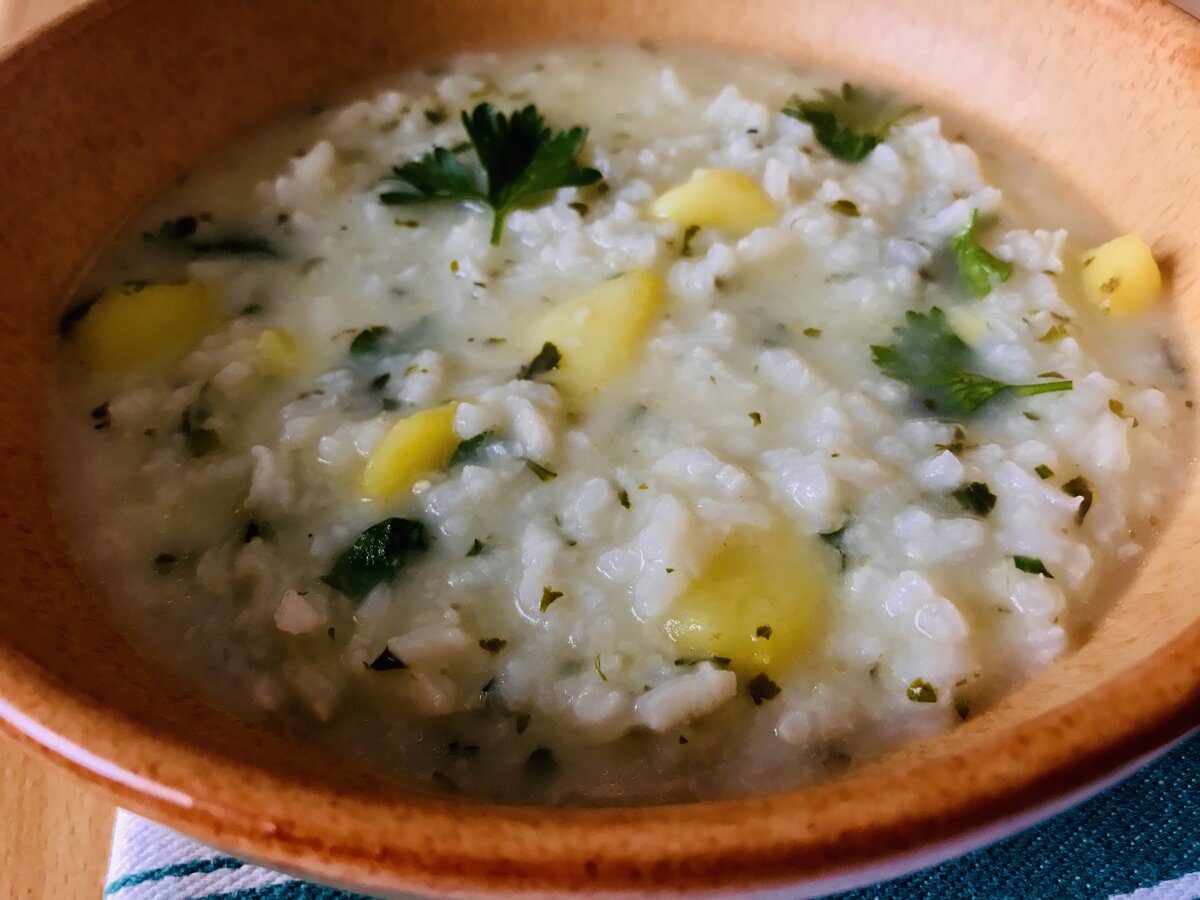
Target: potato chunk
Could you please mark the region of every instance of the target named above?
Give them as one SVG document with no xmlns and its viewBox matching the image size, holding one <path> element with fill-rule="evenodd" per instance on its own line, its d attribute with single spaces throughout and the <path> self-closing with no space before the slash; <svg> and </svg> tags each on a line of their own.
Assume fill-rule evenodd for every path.
<svg viewBox="0 0 1200 900">
<path fill-rule="evenodd" d="M 283 329 L 267 329 L 260 333 L 255 343 L 254 362 L 256 369 L 262 374 L 268 376 L 286 376 L 296 373 L 301 367 L 302 355 L 298 341 L 292 333 Z"/>
<path fill-rule="evenodd" d="M 407 492 L 423 475 L 446 466 L 459 443 L 459 438 L 454 429 L 454 418 L 458 403 L 451 403 L 413 414 L 396 422 L 369 456 L 361 480 L 361 491 L 366 498 L 377 500 L 392 500 Z"/>
<path fill-rule="evenodd" d="M 780 214 L 760 185 L 739 171 L 720 169 L 697 169 L 687 182 L 667 191 L 650 204 L 649 211 L 652 217 L 671 221 L 683 228 L 690 226 L 718 228 L 738 235 L 775 222 Z"/>
<path fill-rule="evenodd" d="M 1082 279 L 1087 298 L 1101 310 L 1114 317 L 1133 315 L 1143 312 L 1152 304 L 1161 290 L 1162 284 L 1160 272 L 1149 246 L 1137 235 L 1129 234 L 1117 238 L 1087 252 L 1084 256 Z"/>
<path fill-rule="evenodd" d="M 91 307 L 78 327 L 76 340 L 85 364 L 95 371 L 130 371 L 163 365 L 183 356 L 216 327 L 219 317 L 217 297 L 211 285 L 199 282 L 176 284 L 161 283 L 120 285 L 107 289 Z"/>
<path fill-rule="evenodd" d="M 725 658 L 739 674 L 782 673 L 815 644 L 827 595 L 828 564 L 822 562 L 817 547 L 785 526 L 778 525 L 768 530 L 746 529 L 735 532 L 726 539 L 694 581 L 674 603 L 663 626 L 682 658 Z"/>
<path fill-rule="evenodd" d="M 658 275 L 648 270 L 634 270 L 602 283 L 590 291 L 554 308 L 539 321 L 533 330 L 531 348 L 541 348 L 546 341 L 555 345 L 561 358 L 550 380 L 572 393 L 579 394 L 595 391 L 629 365 L 640 348 L 645 333 L 660 316 L 664 301 L 663 285 Z"/>
</svg>

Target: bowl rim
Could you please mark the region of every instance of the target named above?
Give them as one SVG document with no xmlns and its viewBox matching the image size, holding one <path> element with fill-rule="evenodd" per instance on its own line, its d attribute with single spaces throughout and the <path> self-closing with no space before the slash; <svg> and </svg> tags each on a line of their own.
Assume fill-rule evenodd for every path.
<svg viewBox="0 0 1200 900">
<path fill-rule="evenodd" d="M 1002 755 L 958 756 L 926 782 L 892 791 L 885 816 L 837 834 L 812 832 L 809 815 L 839 808 L 886 786 L 868 770 L 797 791 L 735 800 L 643 807 L 580 809 L 524 808 L 426 798 L 353 798 L 356 810 L 369 809 L 387 825 L 387 846 L 366 839 L 364 825 L 346 821 L 344 797 L 334 790 L 278 775 L 226 757 L 104 706 L 0 640 L 0 727 L 33 751 L 109 794 L 121 805 L 239 855 L 335 882 L 386 890 L 404 887 L 452 896 L 481 891 L 537 893 L 589 886 L 592 892 L 713 892 L 733 887 L 766 889 L 846 877 L 994 828 L 1104 780 L 1194 729 L 1200 719 L 1200 620 L 1181 632 L 1165 650 L 1096 685 L 1087 694 L 1009 729 L 1014 745 L 1041 750 L 1038 762 L 1015 767 Z M 66 34 L 83 32 L 145 0 L 93 0 L 44 26 L 0 55 L 0 88 L 13 84 Z M 288 791 L 335 815 L 316 824 L 239 814 L 251 809 L 268 810 L 279 791 Z M 1187 13 L 1165 2 L 1110 1 L 1136 10 L 1165 30 L 1200 27 Z M 240 810 L 197 795 L 196 773 L 241 791 Z M 504 833 L 510 853 L 504 859 L 486 855 L 485 829 Z M 690 854 L 672 834 L 703 829 L 703 854 Z M 1091 736 L 1086 748 L 1063 744 L 1058 738 L 1075 729 Z M 1148 701 L 1140 692 L 1147 680 L 1166 686 Z M 763 840 L 747 851 L 745 829 L 760 830 Z M 1194 79 L 1184 59 L 1167 61 Z M 807 798 L 802 808 L 785 802 L 800 792 Z M 672 854 L 638 850 L 653 846 L 673 848 Z M 455 840 L 469 831 L 480 840 Z"/>
</svg>

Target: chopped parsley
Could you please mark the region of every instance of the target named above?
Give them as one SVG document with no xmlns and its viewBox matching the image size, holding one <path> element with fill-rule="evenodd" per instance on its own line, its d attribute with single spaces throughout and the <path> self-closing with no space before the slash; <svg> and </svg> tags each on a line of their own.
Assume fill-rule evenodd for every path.
<svg viewBox="0 0 1200 900">
<path fill-rule="evenodd" d="M 1045 334 L 1038 338 L 1038 342 L 1047 343 L 1060 340 L 1069 336 L 1069 332 L 1064 324 L 1055 324 L 1048 329 Z"/>
<path fill-rule="evenodd" d="M 370 663 L 364 662 L 364 667 L 372 671 L 385 671 L 407 669 L 407 664 L 385 647 L 383 651 Z"/>
<path fill-rule="evenodd" d="M 521 368 L 518 373 L 518 379 L 531 380 L 540 375 L 555 369 L 559 366 L 562 358 L 556 346 L 550 342 L 545 342 L 539 352 L 532 358 L 530 362 Z"/>
<path fill-rule="evenodd" d="M 534 750 L 525 761 L 525 771 L 529 776 L 537 778 L 544 778 L 554 775 L 559 767 L 552 750 L 548 748 L 543 747 Z"/>
<path fill-rule="evenodd" d="M 689 658 L 678 658 L 674 660 L 674 665 L 678 667 L 683 667 L 696 665 L 703 662 L 709 662 L 718 668 L 726 668 L 732 663 L 732 659 L 728 657 L 718 656 L 713 656 L 709 657 Z"/>
<path fill-rule="evenodd" d="M 1018 555 L 1014 555 L 1013 559 L 1015 567 L 1019 570 L 1026 573 L 1040 575 L 1053 579 L 1054 577 L 1046 568 L 1042 561 L 1037 558 Z"/>
<path fill-rule="evenodd" d="M 492 654 L 497 654 L 507 646 L 507 641 L 500 638 L 493 637 L 479 640 L 478 644 L 480 648 Z"/>
<path fill-rule="evenodd" d="M 543 482 L 551 481 L 557 478 L 557 473 L 531 460 L 526 459 L 525 462 L 527 468 Z"/>
<path fill-rule="evenodd" d="M 839 92 L 820 90 L 816 100 L 804 100 L 798 97 L 791 98 L 782 110 L 784 114 L 808 123 L 820 144 L 839 160 L 855 163 L 867 157 L 878 144 L 885 140 L 891 127 L 903 117 L 919 110 L 918 106 L 897 107 L 891 97 L 867 91 L 845 83 Z"/>
<path fill-rule="evenodd" d="M 596 654 L 594 658 L 594 669 L 602 681 L 606 682 L 609 680 L 602 667 L 600 654 Z"/>
<path fill-rule="evenodd" d="M 815 339 L 821 337 L 822 333 L 822 329 L 814 327 L 807 327 L 801 332 L 804 336 Z"/>
<path fill-rule="evenodd" d="M 918 678 L 909 685 L 906 691 L 907 698 L 911 701 L 919 703 L 937 703 L 937 693 L 935 688 L 928 681 Z"/>
<path fill-rule="evenodd" d="M 485 553 L 486 551 L 486 545 L 478 539 L 475 539 L 465 555 L 466 558 L 476 557 Z"/>
<path fill-rule="evenodd" d="M 104 430 L 111 427 L 112 421 L 109 401 L 105 401 L 91 410 L 90 414 L 93 424 L 94 430 Z"/>
<path fill-rule="evenodd" d="M 769 625 L 761 625 L 756 628 L 755 634 L 756 638 L 770 639 L 773 633 L 773 628 Z"/>
<path fill-rule="evenodd" d="M 861 215 L 858 207 L 852 200 L 842 198 L 829 204 L 829 209 L 834 212 L 844 216 L 853 218 Z"/>
<path fill-rule="evenodd" d="M 993 279 L 999 282 L 1006 282 L 1013 273 L 1012 265 L 994 256 L 979 243 L 974 234 L 978 217 L 978 209 L 972 209 L 967 228 L 953 237 L 950 242 L 950 247 L 955 259 L 958 271 L 971 293 L 980 298 L 987 296 L 992 288 Z"/>
<path fill-rule="evenodd" d="M 431 538 L 423 523 L 416 520 L 392 517 L 384 520 L 368 528 L 338 557 L 330 571 L 322 578 L 324 582 L 356 602 L 363 600 L 377 585 L 392 582 L 396 576 L 417 554 L 427 551 L 431 545 Z"/>
<path fill-rule="evenodd" d="M 203 391 L 182 413 L 179 430 L 183 437 L 186 450 L 191 457 L 200 458 L 220 448 L 220 439 L 218 433 L 207 425 L 212 416 Z"/>
<path fill-rule="evenodd" d="M 955 425 L 953 431 L 953 435 L 950 442 L 941 444 L 935 444 L 935 449 L 940 452 L 950 452 L 955 455 L 961 454 L 967 447 L 965 429 L 960 425 Z"/>
<path fill-rule="evenodd" d="M 602 180 L 600 171 L 578 165 L 575 159 L 586 141 L 588 129 L 577 126 L 565 131 L 552 132 L 534 104 L 505 116 L 489 103 L 482 103 L 460 118 L 486 176 L 486 187 L 451 151 L 438 146 L 419 159 L 392 168 L 393 178 L 409 187 L 385 191 L 379 198 L 385 205 L 405 205 L 443 201 L 472 201 L 487 205 L 493 210 L 492 245 L 500 244 L 505 218 L 512 210 L 531 198 L 562 187 L 590 185 Z"/>
<path fill-rule="evenodd" d="M 555 590 L 549 586 L 545 586 L 543 592 L 539 607 L 541 612 L 546 612 L 551 605 L 557 600 L 563 596 L 563 592 Z"/>
<path fill-rule="evenodd" d="M 483 431 L 473 437 L 460 441 L 451 457 L 449 464 L 451 468 L 464 464 L 475 463 L 480 457 L 484 446 L 495 437 L 492 431 Z"/>
<path fill-rule="evenodd" d="M 354 356 L 370 355 L 378 352 L 384 338 L 391 332 L 387 326 L 372 326 L 357 333 L 349 345 L 349 353 Z"/>
<path fill-rule="evenodd" d="M 780 686 L 764 673 L 760 673 L 750 680 L 746 685 L 747 692 L 756 706 L 760 706 L 764 702 L 775 699 L 781 692 Z"/>
<path fill-rule="evenodd" d="M 848 561 L 848 557 L 843 545 L 844 536 L 848 526 L 844 524 L 842 527 L 834 531 L 818 534 L 819 538 L 831 547 L 839 554 L 840 566 L 840 570 L 844 571 L 847 567 Z"/>
<path fill-rule="evenodd" d="M 153 567 L 158 574 L 163 575 L 170 573 L 175 565 L 179 560 L 175 554 L 164 552 L 157 555 L 152 562 Z"/>
<path fill-rule="evenodd" d="M 622 507 L 628 510 L 631 508 L 631 503 L 627 489 L 621 489 L 618 493 L 618 499 Z"/>
<path fill-rule="evenodd" d="M 695 224 L 687 226 L 683 234 L 682 242 L 680 252 L 680 257 L 692 257 L 692 252 L 691 243 L 700 230 L 700 226 Z"/>
<path fill-rule="evenodd" d="M 531 715 L 525 711 L 517 714 L 514 720 L 515 731 L 519 735 L 523 734 L 527 729 L 531 721 Z"/>
<path fill-rule="evenodd" d="M 1082 525 L 1093 503 L 1094 495 L 1089 482 L 1082 476 L 1077 476 L 1064 483 L 1062 490 L 1070 496 L 1081 498 L 1081 502 L 1076 512 L 1075 520 L 1078 525 Z"/>
<path fill-rule="evenodd" d="M 206 237 L 198 236 L 202 217 L 191 215 L 185 215 L 162 223 L 155 232 L 143 232 L 143 239 L 147 242 L 195 256 L 254 256 L 268 258 L 278 258 L 280 254 L 276 247 L 266 238 L 256 235 L 238 232 L 228 232 Z"/>
<path fill-rule="evenodd" d="M 755 411 L 751 411 L 748 415 L 752 422 L 755 427 L 759 427 L 762 423 L 762 418 L 761 413 Z"/>
<path fill-rule="evenodd" d="M 952 495 L 963 507 L 982 517 L 987 517 L 995 506 L 997 498 L 991 491 L 987 484 L 982 482 L 973 482 L 954 491 Z"/>
<path fill-rule="evenodd" d="M 1008 384 L 971 371 L 974 355 L 970 348 L 955 334 L 941 309 L 933 307 L 927 314 L 908 310 L 904 324 L 895 328 L 896 344 L 871 346 L 873 360 L 885 375 L 905 383 L 916 389 L 919 400 L 931 411 L 946 416 L 959 417 L 969 415 L 997 396 L 1008 394 L 1025 397 L 1043 393 L 1070 390 L 1074 384 L 1068 380 L 1030 384 Z"/>
<path fill-rule="evenodd" d="M 1054 476 L 1054 471 L 1044 464 L 1040 464 L 1033 469 L 1040 479 L 1045 480 Z"/>
</svg>

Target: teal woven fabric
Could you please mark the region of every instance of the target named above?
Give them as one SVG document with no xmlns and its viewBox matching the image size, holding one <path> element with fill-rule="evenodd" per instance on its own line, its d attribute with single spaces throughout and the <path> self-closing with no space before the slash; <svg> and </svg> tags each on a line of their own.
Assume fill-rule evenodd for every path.
<svg viewBox="0 0 1200 900">
<path fill-rule="evenodd" d="M 1197 736 L 1102 795 L 1043 824 L 997 844 L 927 870 L 878 885 L 836 895 L 837 900 L 916 900 L 920 898 L 969 898 L 973 900 L 1094 900 L 1098 898 L 1135 898 L 1139 900 L 1198 900 L 1200 891 L 1200 740 Z M 220 854 L 144 820 L 122 813 L 118 821 L 105 897 L 120 900 L 367 900 L 360 895 L 315 885 Z"/>
</svg>

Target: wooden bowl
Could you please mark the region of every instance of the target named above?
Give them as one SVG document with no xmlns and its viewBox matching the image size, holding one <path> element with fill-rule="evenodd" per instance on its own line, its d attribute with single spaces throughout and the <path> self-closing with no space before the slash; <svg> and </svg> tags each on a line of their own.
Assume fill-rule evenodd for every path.
<svg viewBox="0 0 1200 900">
<path fill-rule="evenodd" d="M 1167 3 L 1129 0 L 947 0 L 604 0 L 586 6 L 543 0 L 340 0 L 336 3 L 218 0 L 197 4 L 109 0 L 64 19 L 0 61 L 0 507 L 0 712 L 8 730 L 132 809 L 235 853 L 335 882 L 381 891 L 493 892 L 733 890 L 790 885 L 789 896 L 871 880 L 979 843 L 1103 783 L 1200 722 L 1199 494 L 1192 479 L 1178 485 L 1179 505 L 1160 543 L 1090 642 L 977 720 L 943 737 L 904 747 L 875 764 L 803 790 L 734 802 L 606 810 L 519 809 L 458 802 L 378 783 L 205 706 L 184 685 L 135 656 L 108 620 L 105 604 L 79 579 L 50 518 L 39 430 L 57 307 L 102 240 L 167 180 L 246 128 L 359 81 L 458 51 L 536 42 L 608 38 L 710 43 L 812 63 L 888 85 L 979 123 L 1066 180 L 1117 228 L 1142 234 L 1169 264 L 1173 299 L 1192 346 L 1200 330 L 1200 180 L 1193 153 L 1200 140 L 1200 26 Z"/>
</svg>

